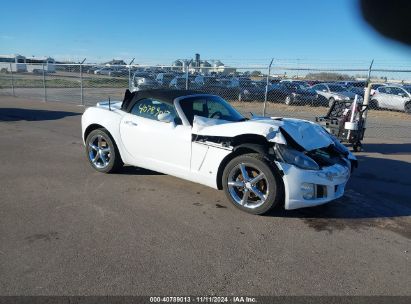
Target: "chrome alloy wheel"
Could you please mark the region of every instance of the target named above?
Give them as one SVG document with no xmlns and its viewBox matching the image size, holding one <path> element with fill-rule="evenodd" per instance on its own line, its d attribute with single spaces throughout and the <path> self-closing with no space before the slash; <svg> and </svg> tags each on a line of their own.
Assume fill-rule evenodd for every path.
<svg viewBox="0 0 411 304">
<path fill-rule="evenodd" d="M 243 207 L 253 209 L 259 207 L 265 203 L 269 194 L 269 185 L 266 177 L 264 173 L 253 165 L 245 163 L 240 163 L 231 170 L 228 176 L 228 189 L 231 196 L 236 203 Z"/>
<path fill-rule="evenodd" d="M 107 167 L 109 164 L 111 156 L 111 149 L 106 139 L 101 135 L 97 135 L 93 136 L 89 143 L 88 148 L 88 152 L 89 158 L 92 163 L 95 167 L 99 169 L 103 169 Z"/>
</svg>

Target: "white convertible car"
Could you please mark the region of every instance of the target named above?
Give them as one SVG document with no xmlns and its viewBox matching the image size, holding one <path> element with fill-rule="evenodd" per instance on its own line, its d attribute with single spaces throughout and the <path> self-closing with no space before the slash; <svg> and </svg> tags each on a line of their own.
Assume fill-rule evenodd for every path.
<svg viewBox="0 0 411 304">
<path fill-rule="evenodd" d="M 246 118 L 223 99 L 218 96 L 191 91 L 171 90 L 155 90 L 139 91 L 131 93 L 127 90 L 123 102 L 101 102 L 85 111 L 82 117 L 82 133 L 88 159 L 92 167 L 99 172 L 109 173 L 119 169 L 125 164 L 153 170 L 209 186 L 216 189 L 224 190 L 228 198 L 236 207 L 253 214 L 262 214 L 274 207 L 283 205 L 287 210 L 323 204 L 342 196 L 352 170 L 357 164 L 356 158 L 335 138 L 319 125 L 309 121 L 288 118 L 258 117 Z"/>
</svg>

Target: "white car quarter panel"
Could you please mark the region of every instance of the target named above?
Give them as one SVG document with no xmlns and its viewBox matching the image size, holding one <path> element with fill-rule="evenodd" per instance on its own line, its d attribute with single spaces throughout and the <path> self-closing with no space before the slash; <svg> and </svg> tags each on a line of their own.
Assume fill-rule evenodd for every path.
<svg viewBox="0 0 411 304">
<path fill-rule="evenodd" d="M 82 118 L 82 132 L 83 142 L 86 142 L 84 137 L 86 129 L 90 126 L 94 124 L 100 125 L 106 129 L 107 129 L 115 141 L 120 153 L 122 159 L 125 163 L 129 163 L 131 158 L 128 154 L 124 148 L 121 138 L 119 130 L 120 123 L 123 117 L 126 113 L 124 111 L 114 108 L 110 111 L 107 107 L 90 107 L 83 113 Z"/>
</svg>

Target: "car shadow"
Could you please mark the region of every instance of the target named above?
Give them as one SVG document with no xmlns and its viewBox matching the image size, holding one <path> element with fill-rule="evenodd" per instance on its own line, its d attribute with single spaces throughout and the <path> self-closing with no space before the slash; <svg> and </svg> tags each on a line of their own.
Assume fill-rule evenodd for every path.
<svg viewBox="0 0 411 304">
<path fill-rule="evenodd" d="M 165 175 L 165 174 L 158 172 L 142 168 L 131 166 L 124 166 L 123 168 L 114 174 L 123 175 L 139 175 L 143 176 L 160 175 Z"/>
<path fill-rule="evenodd" d="M 379 225 L 382 227 L 394 230 L 411 239 L 411 223 L 407 217 L 411 216 L 411 181 L 409 177 L 411 170 L 411 162 L 399 160 L 357 155 L 359 167 L 353 174 L 347 186 L 344 196 L 332 202 L 319 206 L 287 211 L 283 208 L 276 208 L 264 216 L 270 217 L 295 218 L 303 220 L 308 226 L 317 230 L 324 230 L 331 232 L 335 229 L 341 230 L 348 227 L 355 229 Z M 389 151 L 393 154 L 408 148 L 409 144 L 405 144 L 396 150 L 388 148 L 383 145 L 377 145 L 381 151 Z M 395 219 L 395 224 L 387 224 L 387 222 Z"/>
<path fill-rule="evenodd" d="M 0 108 L 0 121 L 37 121 L 56 120 L 71 116 L 81 115 L 81 113 L 62 111 L 41 110 L 37 109 L 8 108 Z"/>
<path fill-rule="evenodd" d="M 410 154 L 411 156 L 411 143 L 405 143 L 385 144 L 372 144 L 368 143 L 363 145 L 365 153 L 366 152 L 374 153 L 389 154 Z"/>
</svg>

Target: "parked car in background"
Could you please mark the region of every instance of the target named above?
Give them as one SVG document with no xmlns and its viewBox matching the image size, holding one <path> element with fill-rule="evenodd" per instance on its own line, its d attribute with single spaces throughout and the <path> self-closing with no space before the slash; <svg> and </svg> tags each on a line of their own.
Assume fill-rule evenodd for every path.
<svg viewBox="0 0 411 304">
<path fill-rule="evenodd" d="M 248 101 L 257 100 L 261 101 L 264 100 L 265 94 L 265 85 L 263 86 L 261 82 L 251 81 L 240 81 L 240 87 L 239 100 L 242 101 Z"/>
<path fill-rule="evenodd" d="M 310 88 L 308 84 L 303 81 L 280 81 L 278 87 L 282 93 L 277 92 L 281 102 L 282 100 L 286 105 L 297 104 L 318 104 L 318 95 L 316 91 Z M 275 97 L 275 92 L 272 88 L 269 95 Z"/>
<path fill-rule="evenodd" d="M 365 94 L 364 88 L 360 87 L 350 86 L 351 87 L 347 87 L 347 89 L 348 91 L 358 95 L 363 98 L 364 98 L 364 92 Z"/>
<path fill-rule="evenodd" d="M 103 67 L 103 68 L 95 70 L 94 73 L 96 75 L 106 75 L 111 76 L 111 75 L 115 70 L 109 67 Z"/>
<path fill-rule="evenodd" d="M 305 87 L 309 87 L 309 85 L 306 81 L 298 80 L 288 79 L 284 79 L 279 82 L 281 85 L 281 83 L 286 84 L 294 84 L 299 85 Z"/>
<path fill-rule="evenodd" d="M 90 66 L 85 69 L 83 70 L 88 74 L 95 74 L 93 73 L 97 70 L 99 70 L 102 68 L 99 66 L 92 66 L 90 67 Z"/>
<path fill-rule="evenodd" d="M 392 86 L 386 85 L 388 86 L 382 86 L 378 87 L 370 102 L 370 107 L 375 109 L 382 108 L 403 111 L 411 114 L 411 86 Z"/>
<path fill-rule="evenodd" d="M 328 104 L 328 107 L 332 105 L 334 101 L 339 100 L 337 101 L 347 100 L 345 101 L 354 100 L 356 94 L 350 91 L 346 88 L 344 86 L 332 83 L 321 83 L 316 85 L 312 86 L 312 90 L 313 89 L 318 93 L 319 97 L 319 101 L 322 103 Z M 361 95 L 360 97 L 359 95 L 360 99 L 362 99 Z"/>
<path fill-rule="evenodd" d="M 148 72 L 136 72 L 133 76 L 131 86 L 131 91 L 137 91 L 149 89 L 155 89 L 159 88 L 159 85 Z"/>
<path fill-rule="evenodd" d="M 370 95 L 373 96 L 378 88 L 382 86 L 386 86 L 388 84 L 382 83 L 372 83 L 371 86 Z M 366 89 L 367 88 L 364 88 L 364 93 Z"/>
<path fill-rule="evenodd" d="M 339 82 L 335 82 L 335 84 L 338 84 L 343 86 L 347 88 L 351 87 L 364 88 L 366 86 L 366 82 L 364 81 L 337 81 Z"/>
<path fill-rule="evenodd" d="M 115 77 L 128 77 L 129 73 L 129 70 L 126 68 L 121 68 L 111 72 L 110 75 L 110 76 Z"/>
<path fill-rule="evenodd" d="M 176 75 L 173 73 L 158 73 L 156 76 L 155 80 L 157 81 L 160 87 L 162 87 L 167 88 L 169 85 L 171 81 Z"/>
<path fill-rule="evenodd" d="M 183 75 L 179 76 L 176 76 L 170 81 L 169 86 L 170 89 L 185 89 L 187 84 L 187 75 Z M 192 81 L 194 80 L 195 76 L 189 75 L 188 76 L 188 86 L 190 89 Z"/>
<path fill-rule="evenodd" d="M 192 82 L 201 87 L 203 87 L 219 85 L 219 83 L 216 77 L 214 76 L 197 75 Z"/>
</svg>

